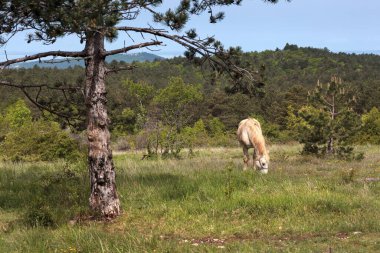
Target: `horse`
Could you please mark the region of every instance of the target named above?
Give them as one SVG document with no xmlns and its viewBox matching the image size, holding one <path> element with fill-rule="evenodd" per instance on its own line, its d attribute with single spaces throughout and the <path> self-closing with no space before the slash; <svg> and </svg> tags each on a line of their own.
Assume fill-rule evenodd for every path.
<svg viewBox="0 0 380 253">
<path fill-rule="evenodd" d="M 243 149 L 244 157 L 243 162 L 244 160 L 244 166 L 243 170 L 247 169 L 249 163 L 249 159 L 248 148 L 254 148 L 253 158 L 254 164 L 259 171 L 264 174 L 268 174 L 269 160 L 269 152 L 266 148 L 265 139 L 262 133 L 260 122 L 253 118 L 248 118 L 243 120 L 239 124 L 237 132 L 237 137 L 239 142 Z"/>
</svg>

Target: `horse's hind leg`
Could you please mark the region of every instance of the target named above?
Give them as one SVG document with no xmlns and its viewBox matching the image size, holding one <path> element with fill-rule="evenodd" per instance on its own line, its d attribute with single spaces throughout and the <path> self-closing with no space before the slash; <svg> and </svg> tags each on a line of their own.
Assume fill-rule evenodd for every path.
<svg viewBox="0 0 380 253">
<path fill-rule="evenodd" d="M 243 170 L 247 170 L 249 162 L 249 159 L 248 148 L 244 146 L 243 147 L 244 159 L 243 157 L 244 165 Z"/>
</svg>

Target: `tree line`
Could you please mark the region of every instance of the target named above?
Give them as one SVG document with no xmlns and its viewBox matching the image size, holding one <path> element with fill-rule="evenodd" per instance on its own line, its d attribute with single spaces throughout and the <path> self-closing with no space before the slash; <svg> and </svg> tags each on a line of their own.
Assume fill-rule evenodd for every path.
<svg viewBox="0 0 380 253">
<path fill-rule="evenodd" d="M 219 75 L 216 79 L 213 70 L 192 63 L 181 57 L 161 61 L 134 63 L 137 67 L 131 71 L 125 72 L 120 72 L 110 75 L 107 81 L 108 105 L 110 106 L 111 124 L 111 129 L 121 129 L 129 133 L 133 133 L 137 123 L 142 103 L 146 107 L 160 90 L 168 86 L 171 78 L 181 78 L 185 84 L 196 85 L 205 98 L 197 102 L 193 111 L 198 113 L 194 118 L 218 117 L 225 126 L 227 132 L 234 131 L 237 123 L 241 118 L 255 115 L 261 118 L 273 128 L 286 129 L 286 120 L 289 105 L 297 110 L 307 103 L 308 93 L 319 83 L 328 83 L 333 75 L 340 78 L 355 96 L 356 100 L 352 105 L 353 110 L 360 115 L 369 111 L 373 108 L 380 108 L 379 96 L 380 98 L 380 73 L 376 70 L 380 69 L 380 56 L 374 55 L 360 55 L 330 52 L 326 49 L 300 48 L 294 45 L 286 45 L 283 50 L 243 53 L 240 57 L 243 66 L 252 65 L 257 67 L 261 65 L 265 68 L 263 80 L 265 86 L 255 95 L 229 92 L 230 80 L 223 75 Z M 26 80 L 31 83 L 37 83 L 46 82 L 58 87 L 63 85 L 74 86 L 84 81 L 83 68 L 78 67 L 61 70 L 36 67 L 32 69 L 7 70 L 4 74 L 6 78 L 22 82 Z M 22 96 L 22 92 L 4 87 L 0 87 L 1 91 L 1 111 Z M 78 101 L 72 105 L 63 103 L 62 110 L 67 113 L 70 107 L 74 112 L 82 109 L 79 94 L 70 94 Z M 124 62 L 112 62 L 111 66 L 124 66 Z M 133 110 L 133 116 L 124 117 L 129 109 Z M 85 126 L 78 124 L 84 120 L 78 122 L 77 129 L 83 130 Z M 46 96 L 46 101 L 54 92 L 50 91 Z M 56 107 L 64 101 L 58 101 Z"/>
<path fill-rule="evenodd" d="M 113 139 L 119 149 L 146 148 L 149 155 L 177 156 L 184 147 L 192 150 L 194 146 L 221 145 L 232 145 L 237 123 L 242 119 L 248 117 L 256 117 L 262 122 L 265 135 L 272 141 L 284 141 L 297 140 L 305 144 L 304 152 L 315 153 L 332 152 L 333 138 L 340 145 L 351 143 L 379 143 L 379 121 L 378 117 L 380 89 L 378 85 L 380 78 L 377 70 L 380 64 L 380 56 L 333 53 L 325 49 L 303 48 L 288 44 L 281 50 L 245 53 L 239 55 L 241 63 L 245 68 L 248 64 L 256 66 L 261 62 L 265 69 L 263 78 L 265 85 L 255 94 L 234 93 L 229 90 L 229 80 L 223 73 L 216 77 L 213 69 L 195 64 L 182 57 L 159 61 L 136 63 L 136 68 L 131 71 L 115 73 L 108 78 L 109 111 L 111 120 L 110 128 L 113 134 Z M 5 77 L 19 82 L 48 83 L 57 87 L 64 85 L 73 87 L 77 84 L 83 82 L 83 67 L 78 67 L 61 70 L 35 67 L 31 69 L 11 69 L 6 71 Z M 74 89 L 65 96 L 70 96 L 72 103 L 67 102 L 64 97 L 50 101 L 55 91 L 42 92 L 40 101 L 69 114 L 82 115 L 85 108 L 79 93 Z M 1 87 L 1 110 L 4 115 L 8 106 L 24 96 L 17 90 Z M 79 117 L 71 122 L 71 126 L 77 133 L 85 130 L 85 119 Z M 50 114 L 50 118 L 60 123 L 62 129 L 70 126 L 63 119 Z M 46 112 L 42 113 L 30 105 L 35 118 L 46 117 Z M 123 67 L 126 63 L 114 61 L 109 67 Z M 339 154 L 347 150 L 338 147 Z M 332 107 L 332 95 L 336 104 Z M 312 124 L 314 130 L 310 131 Z"/>
</svg>

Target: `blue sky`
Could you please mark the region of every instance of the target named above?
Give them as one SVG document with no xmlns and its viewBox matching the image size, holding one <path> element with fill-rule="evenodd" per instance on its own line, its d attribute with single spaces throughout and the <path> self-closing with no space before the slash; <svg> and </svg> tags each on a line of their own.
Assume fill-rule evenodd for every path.
<svg viewBox="0 0 380 253">
<path fill-rule="evenodd" d="M 244 51 L 261 51 L 269 49 L 282 48 L 287 43 L 320 48 L 326 47 L 335 52 L 343 51 L 345 52 L 358 51 L 380 50 L 380 0 L 357 1 L 351 0 L 293 0 L 289 3 L 284 1 L 274 5 L 257 0 L 244 0 L 242 6 L 222 8 L 226 15 L 225 19 L 217 24 L 208 24 L 208 15 L 195 16 L 191 18 L 187 28 L 195 27 L 200 36 L 213 35 L 227 46 L 241 46 Z M 5 46 L 0 49 L 0 60 L 4 60 L 4 50 L 6 50 L 9 58 L 13 58 L 24 55 L 36 53 L 48 50 L 82 50 L 83 46 L 75 36 L 59 40 L 55 45 L 45 46 L 39 43 L 25 44 L 25 34 L 20 34 L 15 37 Z M 168 42 L 166 46 L 153 53 L 166 57 L 183 54 L 184 49 L 173 43 Z M 123 46 L 124 42 L 128 44 L 133 43 L 128 36 L 121 34 L 116 42 L 107 45 L 107 49 L 113 49 Z M 143 14 L 134 22 L 125 25 L 135 25 L 143 27 L 153 23 L 148 15 Z M 167 7 L 179 1 L 166 0 Z M 139 42 L 139 35 L 134 35 L 135 42 Z"/>
</svg>

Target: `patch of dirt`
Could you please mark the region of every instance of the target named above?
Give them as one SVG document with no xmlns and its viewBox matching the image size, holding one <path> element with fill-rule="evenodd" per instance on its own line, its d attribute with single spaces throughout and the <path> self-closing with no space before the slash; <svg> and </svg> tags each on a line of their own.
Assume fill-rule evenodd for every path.
<svg viewBox="0 0 380 253">
<path fill-rule="evenodd" d="M 224 239 L 214 238 L 209 236 L 208 237 L 189 239 L 182 239 L 178 242 L 181 243 L 189 243 L 192 245 L 197 246 L 203 244 L 213 245 L 218 246 L 222 246 L 225 244 L 226 240 L 227 239 Z"/>
<path fill-rule="evenodd" d="M 349 238 L 349 234 L 346 232 L 340 232 L 336 234 L 336 238 L 337 237 L 340 239 L 348 239 Z"/>
<path fill-rule="evenodd" d="M 225 244 L 242 241 L 252 241 L 257 240 L 270 241 L 276 244 L 280 244 L 291 241 L 295 242 L 306 241 L 315 238 L 327 237 L 332 238 L 336 237 L 343 240 L 348 239 L 350 234 L 346 232 L 340 232 L 336 234 L 307 233 L 299 234 L 286 234 L 269 236 L 258 233 L 248 234 L 237 234 L 230 236 L 222 238 L 212 237 L 214 236 L 208 236 L 196 238 L 180 238 L 174 235 L 170 235 L 160 236 L 161 240 L 178 240 L 180 244 L 185 243 L 190 244 L 194 246 L 198 246 L 203 244 L 219 246 L 224 246 Z"/>
</svg>

